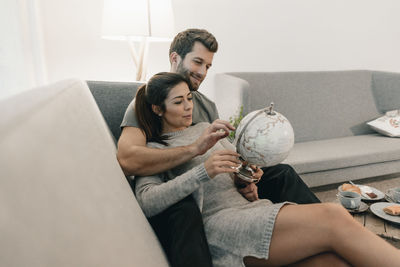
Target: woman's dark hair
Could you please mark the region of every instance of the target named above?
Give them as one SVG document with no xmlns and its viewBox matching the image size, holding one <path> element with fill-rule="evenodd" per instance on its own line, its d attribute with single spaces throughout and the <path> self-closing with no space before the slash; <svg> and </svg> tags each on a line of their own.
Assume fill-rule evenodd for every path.
<svg viewBox="0 0 400 267">
<path fill-rule="evenodd" d="M 182 74 L 167 72 L 161 72 L 156 74 L 145 84 L 138 89 L 135 99 L 135 109 L 138 122 L 140 127 L 146 135 L 146 142 L 157 142 L 165 145 L 169 145 L 164 141 L 168 138 L 161 135 L 162 131 L 162 118 L 153 112 L 152 105 L 160 106 L 161 111 L 165 111 L 165 104 L 164 102 L 172 88 L 183 82 L 189 86 L 190 84 L 188 80 Z"/>
</svg>

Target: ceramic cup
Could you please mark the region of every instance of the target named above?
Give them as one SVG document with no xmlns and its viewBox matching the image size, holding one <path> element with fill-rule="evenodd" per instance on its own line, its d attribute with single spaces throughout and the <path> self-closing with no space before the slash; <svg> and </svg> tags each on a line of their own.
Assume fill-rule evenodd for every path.
<svg viewBox="0 0 400 267">
<path fill-rule="evenodd" d="M 387 191 L 387 195 L 395 201 L 399 203 L 400 203 L 400 187 L 395 187 L 397 188 L 392 188 Z"/>
<path fill-rule="evenodd" d="M 361 203 L 361 195 L 355 192 L 346 191 L 342 191 L 338 193 L 338 198 L 339 200 L 342 205 L 343 206 L 348 209 L 358 209 Z"/>
</svg>

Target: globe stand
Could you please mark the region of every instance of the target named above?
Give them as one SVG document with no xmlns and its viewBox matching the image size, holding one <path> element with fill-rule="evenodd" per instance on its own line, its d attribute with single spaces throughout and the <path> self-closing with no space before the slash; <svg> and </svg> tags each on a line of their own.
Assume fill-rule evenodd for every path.
<svg viewBox="0 0 400 267">
<path fill-rule="evenodd" d="M 237 172 L 236 175 L 243 180 L 250 183 L 257 182 L 260 180 L 254 178 L 253 176 L 254 174 L 254 170 L 249 166 L 251 165 L 240 156 L 239 159 L 242 162 L 238 168 L 237 167 L 238 173 Z"/>
</svg>

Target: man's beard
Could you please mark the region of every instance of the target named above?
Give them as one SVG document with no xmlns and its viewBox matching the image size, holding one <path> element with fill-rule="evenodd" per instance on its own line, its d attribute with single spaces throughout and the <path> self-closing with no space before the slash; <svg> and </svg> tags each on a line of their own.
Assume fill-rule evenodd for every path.
<svg viewBox="0 0 400 267">
<path fill-rule="evenodd" d="M 197 91 L 201 83 L 200 81 L 199 85 L 192 83 L 191 79 L 191 74 L 192 74 L 188 69 L 184 67 L 182 63 L 180 63 L 177 67 L 177 68 L 176 72 L 184 76 L 190 83 L 190 90 L 193 91 Z"/>
</svg>

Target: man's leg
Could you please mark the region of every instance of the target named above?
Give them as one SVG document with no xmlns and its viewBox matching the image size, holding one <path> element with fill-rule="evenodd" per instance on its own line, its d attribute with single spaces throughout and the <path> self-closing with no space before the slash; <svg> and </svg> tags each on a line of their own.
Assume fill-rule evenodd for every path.
<svg viewBox="0 0 400 267">
<path fill-rule="evenodd" d="M 300 204 L 317 203 L 321 202 L 303 181 L 291 166 L 284 164 L 280 164 L 275 166 L 263 168 L 262 169 L 264 173 L 259 183 L 257 183 L 258 191 L 259 198 L 268 199 L 275 203 L 286 201 L 294 202 Z"/>
<path fill-rule="evenodd" d="M 149 221 L 157 235 L 162 245 L 172 267 L 197 267 L 207 267 L 212 266 L 211 256 L 204 230 L 204 227 L 201 214 L 197 205 L 191 195 L 170 207 L 162 213 L 150 218 Z"/>
</svg>

